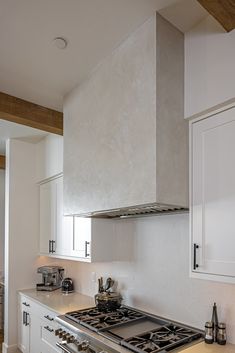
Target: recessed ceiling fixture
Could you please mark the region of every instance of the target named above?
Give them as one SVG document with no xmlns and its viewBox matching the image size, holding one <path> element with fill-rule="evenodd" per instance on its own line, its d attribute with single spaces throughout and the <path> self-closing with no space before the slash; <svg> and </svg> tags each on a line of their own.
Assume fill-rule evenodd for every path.
<svg viewBox="0 0 235 353">
<path fill-rule="evenodd" d="M 62 37 L 58 37 L 54 38 L 53 42 L 55 46 L 59 49 L 65 49 L 67 47 L 68 43 L 66 39 Z"/>
</svg>

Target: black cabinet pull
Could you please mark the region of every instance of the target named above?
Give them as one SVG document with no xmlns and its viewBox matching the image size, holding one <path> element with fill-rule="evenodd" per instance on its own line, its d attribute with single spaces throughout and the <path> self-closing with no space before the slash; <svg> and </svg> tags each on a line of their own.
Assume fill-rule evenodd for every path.
<svg viewBox="0 0 235 353">
<path fill-rule="evenodd" d="M 197 249 L 199 248 L 199 244 L 198 246 L 195 242 L 193 246 L 194 246 L 194 252 L 193 265 L 193 269 L 196 270 L 199 266 L 197 263 L 196 257 L 197 255 Z"/>
<path fill-rule="evenodd" d="M 23 311 L 23 325 L 27 324 L 26 323 L 26 313 L 27 312 Z"/>
<path fill-rule="evenodd" d="M 48 326 L 44 326 L 44 330 L 45 329 L 50 332 L 54 332 L 54 330 Z"/>
<path fill-rule="evenodd" d="M 27 307 L 31 307 L 29 306 L 31 305 L 25 302 L 22 303 L 22 304 Z"/>
<path fill-rule="evenodd" d="M 51 250 L 51 240 L 49 240 L 49 253 L 53 252 Z"/>
<path fill-rule="evenodd" d="M 50 241 L 52 242 L 52 253 L 53 253 L 57 252 L 55 250 L 55 241 L 54 240 Z"/>
<path fill-rule="evenodd" d="M 89 244 L 91 243 L 87 241 L 85 241 L 85 257 L 89 257 L 90 255 L 90 253 L 88 253 L 88 249 L 87 249 Z"/>
<path fill-rule="evenodd" d="M 54 318 L 53 318 L 48 315 L 46 315 L 43 317 L 50 321 L 54 321 Z"/>
<path fill-rule="evenodd" d="M 26 312 L 26 320 L 25 318 L 26 322 L 25 320 L 25 326 L 29 326 L 29 319 L 28 321 L 29 317 L 29 313 Z"/>
</svg>

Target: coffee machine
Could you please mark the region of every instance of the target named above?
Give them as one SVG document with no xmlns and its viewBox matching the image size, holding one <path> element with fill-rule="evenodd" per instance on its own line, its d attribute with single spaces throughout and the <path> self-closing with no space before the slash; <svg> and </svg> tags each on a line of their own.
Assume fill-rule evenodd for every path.
<svg viewBox="0 0 235 353">
<path fill-rule="evenodd" d="M 42 266 L 37 269 L 37 273 L 41 273 L 42 275 L 42 283 L 40 283 L 36 285 L 36 289 L 39 291 L 52 291 L 57 289 L 61 287 L 62 279 L 63 281 L 63 276 L 64 268 L 63 268 L 59 266 Z"/>
</svg>

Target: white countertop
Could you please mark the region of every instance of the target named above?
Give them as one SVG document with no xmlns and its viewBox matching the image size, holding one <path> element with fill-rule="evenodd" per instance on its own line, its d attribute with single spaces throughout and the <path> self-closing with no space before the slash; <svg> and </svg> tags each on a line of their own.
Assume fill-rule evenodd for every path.
<svg viewBox="0 0 235 353">
<path fill-rule="evenodd" d="M 76 292 L 69 294 L 64 294 L 59 290 L 54 291 L 52 292 L 36 291 L 36 289 L 27 289 L 18 291 L 23 294 L 29 298 L 37 302 L 51 310 L 59 314 L 63 314 L 70 311 L 84 309 L 90 307 L 95 306 L 94 298 Z M 235 353 L 235 345 L 229 344 L 222 346 L 215 343 L 213 344 L 206 344 L 203 342 L 194 345 L 181 351 L 183 353 Z M 112 348 L 117 350 L 121 353 L 129 352 L 130 351 L 112 342 L 101 336 L 97 336 L 97 334 L 93 332 L 88 333 L 101 341 L 106 344 L 109 344 Z M 85 331 L 88 330 L 84 328 Z"/>
<path fill-rule="evenodd" d="M 229 344 L 227 344 L 223 346 L 216 343 L 211 344 L 207 344 L 203 342 L 196 344 L 186 349 L 182 350 L 182 353 L 235 353 L 235 345 Z"/>
<path fill-rule="evenodd" d="M 38 291 L 35 289 L 27 289 L 25 290 L 20 290 L 19 293 L 21 293 L 28 297 L 28 298 L 38 302 L 42 305 L 55 312 L 59 314 L 64 314 L 67 312 L 71 311 L 84 309 L 90 307 L 95 306 L 94 298 L 89 296 L 84 295 L 76 292 L 69 294 L 63 294 L 60 289 L 50 292 L 42 291 Z"/>
</svg>

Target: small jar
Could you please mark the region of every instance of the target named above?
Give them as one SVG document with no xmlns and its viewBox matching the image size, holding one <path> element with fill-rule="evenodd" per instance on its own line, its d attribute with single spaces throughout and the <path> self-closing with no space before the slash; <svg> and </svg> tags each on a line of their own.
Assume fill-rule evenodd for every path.
<svg viewBox="0 0 235 353">
<path fill-rule="evenodd" d="M 205 343 L 210 344 L 212 344 L 214 342 L 213 331 L 213 323 L 210 321 L 209 321 L 205 323 Z"/>
<path fill-rule="evenodd" d="M 224 323 L 219 323 L 218 326 L 217 339 L 217 343 L 221 345 L 225 345 L 226 343 L 226 324 Z"/>
</svg>

